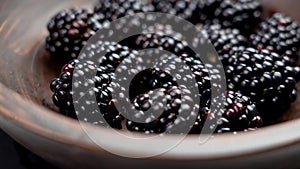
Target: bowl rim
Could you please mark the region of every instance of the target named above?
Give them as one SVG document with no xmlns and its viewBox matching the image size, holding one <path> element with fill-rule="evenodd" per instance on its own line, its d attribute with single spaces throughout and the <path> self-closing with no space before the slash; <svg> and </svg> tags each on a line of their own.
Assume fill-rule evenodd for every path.
<svg viewBox="0 0 300 169">
<path fill-rule="evenodd" d="M 290 121 L 266 127 L 261 128 L 253 132 L 235 134 L 216 134 L 207 142 L 196 149 L 194 145 L 198 143 L 198 136 L 193 135 L 189 135 L 178 145 L 171 150 L 163 154 L 150 158 L 169 160 L 213 160 L 233 158 L 270 152 L 296 144 L 300 144 L 300 133 L 293 129 L 300 128 L 300 119 L 296 119 Z M 108 152 L 97 145 L 86 136 L 78 121 L 64 116 L 26 99 L 25 99 L 19 94 L 0 83 L 0 113 L 1 118 L 8 121 L 13 124 L 19 126 L 28 131 L 50 140 L 69 145 L 76 146 L 93 152 L 106 153 Z M 95 126 L 91 124 L 86 124 L 87 130 L 93 131 L 92 133 L 97 135 L 101 133 L 102 138 L 112 137 L 107 140 L 113 140 L 114 136 L 110 130 L 105 128 Z M 170 135 L 165 137 L 158 141 L 167 142 L 171 140 L 176 135 Z M 117 141 L 109 141 L 110 146 L 115 147 L 121 140 Z M 151 151 L 145 146 L 143 151 L 140 151 L 141 155 L 146 151 Z M 10 129 L 3 127 L 1 128 L 5 131 Z M 128 154 L 137 152 L 131 152 L 127 148 Z M 224 146 L 230 142 L 230 146 Z M 12 102 L 17 104 L 11 104 Z"/>
</svg>

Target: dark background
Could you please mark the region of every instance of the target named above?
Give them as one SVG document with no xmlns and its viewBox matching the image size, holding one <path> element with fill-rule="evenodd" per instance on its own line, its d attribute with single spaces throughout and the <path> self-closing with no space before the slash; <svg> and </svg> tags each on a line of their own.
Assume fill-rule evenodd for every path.
<svg viewBox="0 0 300 169">
<path fill-rule="evenodd" d="M 42 159 L 19 144 L 9 137 L 5 132 L 0 129 L 0 155 L 1 169 L 58 169 L 58 168 L 48 163 Z"/>
</svg>

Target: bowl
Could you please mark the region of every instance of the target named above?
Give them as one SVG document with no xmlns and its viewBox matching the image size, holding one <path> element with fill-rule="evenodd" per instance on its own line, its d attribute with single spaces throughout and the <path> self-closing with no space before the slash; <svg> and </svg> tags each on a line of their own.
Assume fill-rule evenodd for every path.
<svg viewBox="0 0 300 169">
<path fill-rule="evenodd" d="M 199 135 L 189 135 L 171 149 L 156 156 L 145 158 L 136 158 L 157 151 L 161 145 L 167 145 L 179 136 L 173 135 L 166 136 L 155 140 L 156 147 L 141 145 L 134 147 L 127 146 L 126 139 L 120 139 L 110 129 L 98 127 L 90 124 L 84 124 L 84 129 L 79 122 L 56 113 L 57 109 L 53 104 L 51 98 L 51 92 L 48 87 L 50 80 L 58 75 L 60 67 L 44 50 L 44 39 L 47 34 L 46 27 L 48 19 L 61 9 L 76 6 L 90 7 L 95 1 L 76 1 L 66 0 L 62 1 L 56 0 L 49 1 L 45 0 L 29 0 L 25 1 L 11 0 L 1 0 L 0 5 L 0 86 L 0 127 L 15 140 L 48 161 L 62 168 L 115 168 L 119 167 L 126 168 L 192 168 L 270 168 L 275 169 L 300 168 L 298 157 L 300 150 L 300 134 L 297 129 L 300 128 L 300 96 L 289 111 L 282 117 L 281 122 L 252 132 L 234 134 L 217 134 L 205 142 L 199 142 Z M 298 8 L 300 0 L 263 0 L 262 2 L 266 10 L 265 15 L 273 11 L 281 11 L 299 21 L 300 15 Z M 97 138 L 103 141 L 105 148 L 96 144 L 92 138 Z M 118 157 L 118 153 L 126 155 Z"/>
</svg>

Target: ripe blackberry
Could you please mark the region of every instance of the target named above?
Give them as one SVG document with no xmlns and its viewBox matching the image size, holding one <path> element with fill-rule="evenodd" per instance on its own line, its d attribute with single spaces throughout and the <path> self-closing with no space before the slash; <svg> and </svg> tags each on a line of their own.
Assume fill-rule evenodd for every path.
<svg viewBox="0 0 300 169">
<path fill-rule="evenodd" d="M 235 46 L 246 46 L 247 44 L 247 38 L 240 34 L 240 32 L 238 29 L 230 28 L 221 28 L 223 27 L 219 24 L 213 24 L 211 25 L 205 25 L 203 29 L 199 35 L 201 35 L 199 38 L 199 39 L 204 37 L 205 38 L 209 40 L 215 48 L 218 54 L 221 55 L 227 53 Z"/>
<path fill-rule="evenodd" d="M 61 73 L 59 77 L 52 80 L 50 84 L 50 88 L 53 93 L 54 93 L 52 97 L 53 101 L 54 104 L 59 108 L 61 112 L 64 112 L 64 114 L 73 118 L 77 117 L 76 116 L 73 104 L 72 97 L 72 81 L 73 71 L 76 63 L 78 63 L 78 60 L 73 60 L 68 63 L 69 64 L 64 65 L 61 71 Z"/>
<path fill-rule="evenodd" d="M 236 28 L 240 30 L 242 34 L 247 35 L 249 35 L 257 25 L 261 22 L 262 12 L 261 4 L 260 4 L 259 0 L 224 0 L 216 10 L 215 15 L 217 19 L 224 27 L 231 27 Z"/>
<path fill-rule="evenodd" d="M 192 17 L 193 17 L 194 12 L 196 9 L 197 5 L 197 1 L 189 0 L 152 0 L 152 3 L 154 7 L 156 12 L 168 13 L 169 14 L 175 15 L 184 19 L 186 19 L 190 21 L 193 21 Z"/>
<path fill-rule="evenodd" d="M 128 48 L 123 46 L 112 43 L 98 42 L 99 43 L 87 48 L 87 52 L 90 52 L 93 56 L 99 53 L 99 48 L 103 49 L 108 53 L 102 58 L 104 59 L 102 65 L 97 66 L 97 64 L 91 61 L 80 62 L 76 59 L 65 65 L 62 69 L 61 75 L 53 80 L 50 84 L 50 88 L 53 92 L 53 101 L 55 105 L 59 108 L 61 112 L 73 118 L 77 118 L 76 113 L 74 108 L 73 99 L 74 90 L 72 90 L 72 80 L 74 72 L 75 65 L 83 69 L 82 73 L 76 74 L 76 76 L 84 76 L 84 71 L 93 71 L 97 70 L 96 76 L 91 80 L 96 83 L 94 89 L 99 108 L 101 111 L 102 115 L 111 127 L 118 128 L 122 128 L 121 123 L 123 118 L 120 114 L 116 109 L 113 102 L 110 92 L 109 84 L 113 75 L 114 68 L 120 63 L 120 60 L 124 58 L 132 52 L 128 50 Z M 89 119 L 87 114 L 85 120 L 92 123 L 102 125 L 97 121 L 93 121 L 96 119 Z M 74 81 L 74 86 L 84 85 L 85 82 L 80 82 Z M 112 60 L 111 61 L 110 57 L 117 58 L 118 55 L 118 59 Z"/>
<path fill-rule="evenodd" d="M 105 1 L 99 0 L 98 4 L 95 7 L 94 11 L 97 13 L 101 13 L 105 15 L 107 19 L 112 20 L 113 20 L 117 19 L 126 15 L 130 15 L 141 12 L 153 12 L 154 10 L 154 8 L 151 3 L 150 3 L 145 0 L 111 0 L 103 0 Z"/>
<path fill-rule="evenodd" d="M 175 102 L 181 99 L 180 95 L 180 91 L 178 87 L 178 84 L 174 81 L 172 76 L 163 71 L 158 69 L 153 68 L 151 69 L 147 69 L 141 72 L 136 76 L 134 78 L 131 82 L 129 90 L 130 98 L 132 100 L 132 104 L 135 105 L 136 109 L 144 111 L 149 109 L 152 105 L 149 97 L 149 91 L 152 91 L 156 89 L 160 89 L 164 94 L 169 96 L 166 107 L 163 113 L 156 119 L 152 119 L 150 114 L 144 123 L 135 122 L 127 119 L 126 124 L 128 130 L 134 131 L 138 131 L 148 133 L 146 134 L 153 133 L 161 133 L 165 131 L 169 127 L 173 124 L 176 119 L 178 114 L 178 110 L 180 105 Z M 149 119 L 153 120 L 151 122 L 147 122 L 151 120 Z"/>
<path fill-rule="evenodd" d="M 225 67 L 225 71 L 227 79 L 228 90 L 241 91 L 242 94 L 250 97 L 256 104 L 259 112 L 260 112 L 264 119 L 272 119 L 276 118 L 289 108 L 290 104 L 295 101 L 297 95 L 296 82 L 295 78 L 299 68 L 290 65 L 290 58 L 286 56 L 282 56 L 268 51 L 269 50 L 257 50 L 253 48 L 247 48 L 237 52 L 233 51 L 223 56 L 222 60 Z"/>
<path fill-rule="evenodd" d="M 256 105 L 252 102 L 250 98 L 246 96 L 243 96 L 241 93 L 229 91 L 226 95 L 226 101 L 225 106 L 226 110 L 218 122 L 217 132 L 239 131 L 248 130 L 253 130 L 253 129 L 261 127 L 263 125 L 263 121 L 259 113 L 256 108 Z"/>
<path fill-rule="evenodd" d="M 298 57 L 297 52 L 299 51 L 300 43 L 300 29 L 297 23 L 291 19 L 291 18 L 280 13 L 275 13 L 268 19 L 260 24 L 256 34 L 251 35 L 250 40 L 250 44 L 254 47 L 258 48 L 259 49 L 267 49 L 283 55 L 289 55 L 295 63 L 297 61 Z"/>
<path fill-rule="evenodd" d="M 219 133 L 228 132 L 242 131 L 253 130 L 262 126 L 263 122 L 262 118 L 261 118 L 259 113 L 256 108 L 256 106 L 249 97 L 245 96 L 238 92 L 227 91 L 225 96 L 224 109 L 219 109 L 212 113 L 208 105 L 202 108 L 201 112 L 198 116 L 196 121 L 193 127 L 190 132 L 192 134 L 199 134 L 204 126 L 205 120 L 211 120 L 217 118 L 217 124 L 212 124 L 217 126 L 215 132 Z M 220 101 L 217 97 L 212 101 L 217 103 Z"/>
<path fill-rule="evenodd" d="M 95 34 L 98 29 L 102 27 L 102 24 L 105 20 L 104 16 L 99 14 L 95 14 L 91 11 L 83 9 L 78 8 L 74 8 L 69 10 L 64 10 L 55 15 L 49 22 L 48 27 L 49 34 L 46 39 L 46 47 L 47 51 L 49 51 L 52 56 L 56 58 L 63 63 L 65 63 L 73 59 L 77 58 L 80 51 L 90 37 Z"/>
</svg>

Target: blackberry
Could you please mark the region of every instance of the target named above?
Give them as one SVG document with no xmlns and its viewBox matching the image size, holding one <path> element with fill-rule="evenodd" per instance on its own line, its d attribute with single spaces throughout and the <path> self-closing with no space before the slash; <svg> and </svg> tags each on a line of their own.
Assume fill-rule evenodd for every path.
<svg viewBox="0 0 300 169">
<path fill-rule="evenodd" d="M 235 46 L 246 46 L 247 44 L 247 39 L 245 36 L 241 35 L 239 30 L 238 29 L 230 28 L 221 28 L 223 27 L 219 24 L 211 24 L 205 26 L 199 35 L 201 35 L 198 39 L 202 38 L 203 37 L 209 40 L 215 48 L 218 54 L 221 55 L 227 53 Z"/>
<path fill-rule="evenodd" d="M 224 27 L 231 27 L 236 28 L 240 30 L 242 34 L 247 35 L 249 35 L 257 25 L 261 22 L 262 12 L 262 8 L 260 4 L 259 0 L 224 0 L 216 10 L 215 12 L 215 16 Z"/>
<path fill-rule="evenodd" d="M 268 19 L 260 24 L 257 32 L 250 37 L 250 44 L 254 47 L 261 49 L 267 49 L 283 55 L 288 55 L 292 58 L 293 62 L 296 62 L 298 58 L 297 52 L 299 51 L 300 43 L 300 30 L 298 24 L 289 17 L 283 14 L 279 13 L 275 13 Z"/>
<path fill-rule="evenodd" d="M 148 92 L 156 89 L 160 89 L 164 94 L 169 96 L 166 107 L 163 113 L 159 117 L 155 119 L 151 119 L 151 122 L 147 122 L 151 116 L 150 114 L 144 123 L 140 123 L 129 120 L 126 121 L 126 125 L 129 130 L 133 131 L 137 131 L 144 132 L 148 134 L 153 133 L 161 133 L 165 131 L 169 127 L 173 124 L 178 114 L 178 110 L 180 106 L 179 104 L 176 104 L 176 101 L 181 99 L 180 95 L 180 91 L 177 84 L 170 75 L 165 72 L 158 69 L 153 68 L 151 69 L 147 69 L 141 72 L 136 76 L 134 78 L 131 82 L 129 90 L 130 98 L 132 100 L 132 104 L 136 106 L 136 109 L 144 111 L 149 109 L 151 106 L 151 104 Z"/>
<path fill-rule="evenodd" d="M 241 51 L 235 50 L 227 54 L 222 57 L 223 64 L 226 65 L 224 69 L 226 74 L 228 89 L 230 90 L 239 91 L 243 94 L 250 97 L 255 103 L 259 112 L 262 114 L 263 119 L 275 119 L 288 109 L 291 103 L 295 101 L 297 94 L 296 84 L 297 74 L 299 68 L 295 67 L 290 64 L 290 58 L 286 56 L 282 56 L 276 53 L 270 52 L 267 50 L 257 50 L 253 48 L 247 48 Z"/>
<path fill-rule="evenodd" d="M 189 0 L 152 0 L 152 3 L 155 9 L 155 12 L 159 12 L 166 13 L 170 14 L 175 15 L 184 19 L 186 19 L 193 22 L 193 16 L 197 6 L 197 1 Z"/>
<path fill-rule="evenodd" d="M 95 14 L 91 11 L 83 9 L 78 8 L 74 8 L 69 10 L 64 10 L 55 15 L 48 23 L 48 28 L 49 34 L 46 39 L 46 47 L 47 51 L 49 51 L 52 56 L 56 58 L 63 63 L 66 63 L 71 60 L 77 58 L 78 55 L 82 48 L 86 43 L 89 38 L 94 35 L 97 30 L 102 27 L 102 24 L 105 20 L 104 16 L 99 14 Z"/>
<path fill-rule="evenodd" d="M 211 112 L 208 106 L 202 108 L 201 112 L 198 116 L 196 121 L 193 127 L 190 132 L 192 134 L 199 134 L 204 126 L 205 120 L 211 120 L 217 118 L 217 127 L 215 131 L 216 133 L 231 132 L 242 131 L 253 130 L 262 126 L 263 121 L 259 113 L 256 108 L 256 106 L 249 97 L 245 96 L 238 92 L 227 91 L 225 95 L 224 109 L 214 110 L 217 112 Z M 215 99 L 212 100 L 217 103 L 221 100 Z"/>
<path fill-rule="evenodd" d="M 94 89 L 97 101 L 103 117 L 108 123 L 111 127 L 118 128 L 122 128 L 121 123 L 123 118 L 120 114 L 116 109 L 110 93 L 111 92 L 108 86 L 111 81 L 113 75 L 114 67 L 117 66 L 121 59 L 125 58 L 125 57 L 132 52 L 126 47 L 112 43 L 100 42 L 92 47 L 86 49 L 92 54 L 98 54 L 98 48 L 104 48 L 107 53 L 104 57 L 103 65 L 97 66 L 93 61 L 87 61 L 82 63 L 75 59 L 71 61 L 63 67 L 59 78 L 55 78 L 50 84 L 50 88 L 53 92 L 53 101 L 55 105 L 59 108 L 61 112 L 73 118 L 77 118 L 76 113 L 74 108 L 73 99 L 72 81 L 75 65 L 82 68 L 85 71 L 92 71 L 97 70 L 96 76 L 91 80 L 95 82 L 95 87 Z M 85 120 L 92 123 L 97 124 L 101 124 L 93 119 L 89 119 L 87 114 Z M 115 60 L 110 60 L 111 56 L 119 56 L 119 59 Z M 76 82 L 79 85 L 83 85 L 85 82 Z M 78 76 L 84 76 L 84 72 L 83 74 L 75 75 Z"/>
<path fill-rule="evenodd" d="M 218 122 L 217 132 L 239 131 L 248 130 L 253 130 L 253 129 L 261 127 L 263 125 L 263 121 L 259 113 L 256 108 L 256 106 L 251 100 L 249 97 L 245 96 L 240 93 L 236 92 L 228 91 L 226 95 L 226 101 L 225 106 L 226 110 Z"/>
<path fill-rule="evenodd" d="M 107 0 L 103 0 L 105 1 L 99 0 L 99 2 L 95 7 L 94 11 L 97 13 L 101 13 L 105 14 L 106 18 L 112 20 L 114 20 L 127 15 L 130 15 L 141 12 L 153 12 L 154 10 L 154 8 L 151 3 L 149 3 L 145 0 L 111 0 L 113 1 Z"/>
<path fill-rule="evenodd" d="M 50 84 L 50 88 L 53 93 L 54 93 L 52 97 L 54 104 L 59 108 L 61 112 L 64 112 L 64 114 L 73 118 L 77 117 L 76 116 L 73 104 L 72 95 L 72 81 L 73 71 L 76 63 L 78 63 L 78 60 L 73 60 L 69 62 L 70 63 L 64 65 L 61 71 L 61 73 L 59 77 L 52 80 Z"/>
</svg>

